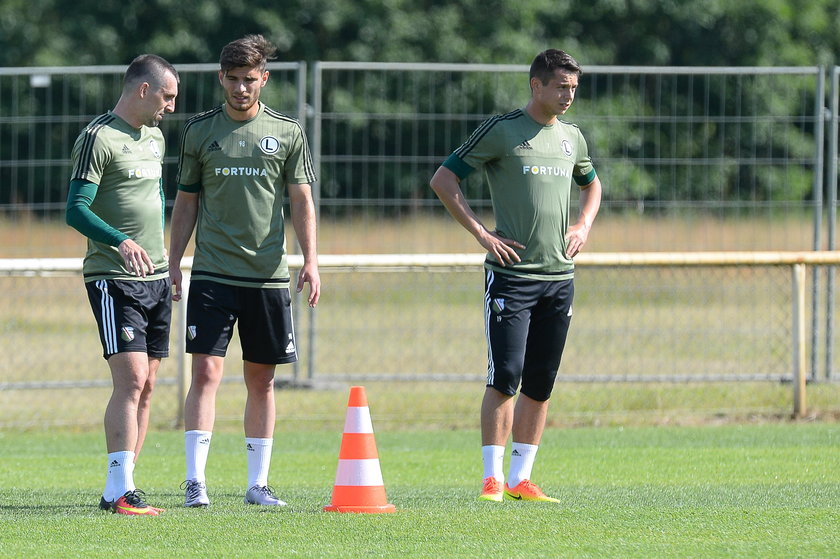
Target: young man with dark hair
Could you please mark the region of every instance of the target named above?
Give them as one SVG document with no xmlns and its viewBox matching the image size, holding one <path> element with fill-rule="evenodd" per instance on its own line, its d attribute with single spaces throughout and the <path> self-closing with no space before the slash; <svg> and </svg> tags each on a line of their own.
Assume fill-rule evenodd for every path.
<svg viewBox="0 0 840 559">
<path fill-rule="evenodd" d="M 549 400 L 559 366 L 572 314 L 574 256 L 583 248 L 600 205 L 602 187 L 589 158 L 587 145 L 577 126 L 557 119 L 568 110 L 574 99 L 581 70 L 576 61 L 564 51 L 549 49 L 536 56 L 530 70 L 531 99 L 524 108 L 486 120 L 438 169 L 431 180 L 431 186 L 452 216 L 474 236 L 487 253 L 485 264 L 485 327 L 488 345 L 488 372 L 481 412 L 482 454 L 485 476 L 480 500 L 497 501 L 508 499 L 558 502 L 529 480 L 545 424 Z M 459 183 L 476 169 L 482 169 L 493 201 L 495 228 L 491 231 L 480 220 L 465 199 Z M 580 188 L 580 212 L 575 224 L 569 224 L 571 181 Z M 509 475 L 506 484 L 502 464 L 509 435 L 513 434 Z"/>
<path fill-rule="evenodd" d="M 205 470 L 215 418 L 215 397 L 223 375 L 224 358 L 236 321 L 242 347 L 247 398 L 244 415 L 245 445 L 248 462 L 248 483 L 244 501 L 249 504 L 283 506 L 267 483 L 275 422 L 274 377 L 276 364 L 296 362 L 297 356 L 290 302 L 290 283 L 284 229 L 284 189 L 289 197 L 292 222 L 305 260 L 298 276 L 297 291 L 309 282 L 308 304 L 313 308 L 319 300 L 320 282 L 317 260 L 315 212 L 311 189 L 315 174 L 304 131 L 296 120 L 266 107 L 258 98 L 270 75 L 265 66 L 275 49 L 262 35 L 249 35 L 223 47 L 218 78 L 224 91 L 225 104 L 191 118 L 184 128 L 178 172 L 179 190 L 173 212 L 170 254 L 173 300 L 180 300 L 182 284 L 180 263 L 194 227 L 196 231 L 196 246 L 187 306 L 187 352 L 192 354 L 192 381 L 185 405 L 185 446 L 186 456 L 185 507 L 208 506 Z"/>
<path fill-rule="evenodd" d="M 161 57 L 146 54 L 137 57 L 126 70 L 121 96 L 114 109 L 94 119 L 78 136 L 72 152 L 73 168 L 66 210 L 66 222 L 88 238 L 88 247 L 83 266 L 84 280 L 113 382 L 113 391 L 106 409 L 104 422 L 108 455 L 108 473 L 100 507 L 120 514 L 156 516 L 162 509 L 147 506 L 133 480 L 134 464 L 143 444 L 148 426 L 152 391 L 161 359 L 168 355 L 171 305 L 163 226 L 165 203 L 161 176 L 165 145 L 163 135 L 157 127 L 165 114 L 174 111 L 179 79 L 175 68 Z"/>
</svg>

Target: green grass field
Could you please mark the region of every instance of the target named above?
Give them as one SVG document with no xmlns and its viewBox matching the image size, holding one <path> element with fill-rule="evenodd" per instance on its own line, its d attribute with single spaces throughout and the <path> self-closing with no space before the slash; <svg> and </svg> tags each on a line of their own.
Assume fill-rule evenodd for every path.
<svg viewBox="0 0 840 559">
<path fill-rule="evenodd" d="M 183 435 L 176 425 L 178 394 L 174 384 L 158 384 L 150 432 L 135 478 L 152 504 L 169 508 L 162 518 L 126 518 L 100 512 L 96 506 L 104 481 L 104 439 L 100 428 L 108 388 L 0 391 L 0 559 L 23 557 L 428 557 L 432 558 L 633 557 L 840 558 L 840 383 L 818 383 L 808 386 L 809 421 L 790 422 L 791 386 L 778 383 L 558 383 L 533 478 L 563 504 L 478 503 L 481 468 L 477 425 L 482 383 L 366 382 L 388 498 L 399 510 L 391 516 L 323 513 L 331 497 L 349 384 L 340 380 L 341 373 L 482 373 L 485 349 L 480 324 L 480 280 L 426 277 L 416 284 L 385 275 L 331 273 L 317 321 L 325 341 L 316 347 L 318 370 L 340 379 L 316 390 L 280 390 L 271 484 L 291 506 L 277 511 L 242 505 L 246 470 L 241 429 L 244 389 L 241 382 L 222 385 L 217 425 L 208 470 L 212 506 L 205 510 L 184 510 L 179 486 L 184 476 Z M 653 356 L 665 360 L 669 372 L 681 372 L 702 358 L 707 372 L 725 373 L 789 367 L 785 355 L 763 354 L 768 340 L 785 339 L 787 321 L 765 319 L 768 292 L 787 297 L 787 278 L 712 277 L 709 285 L 726 284 L 727 296 L 705 291 L 675 311 L 671 299 L 683 295 L 640 282 L 639 290 L 620 290 L 606 303 L 602 295 L 616 279 L 599 271 L 582 282 L 578 318 L 561 371 L 598 373 L 657 372 Z M 0 343 L 8 356 L 0 366 L 0 382 L 107 379 L 79 278 L 8 279 L 0 296 Z M 756 223 L 705 224 L 714 234 L 696 236 L 697 222 L 604 222 L 593 251 L 717 249 L 735 239 L 761 239 L 768 244 L 743 249 L 806 250 L 801 223 L 774 222 L 774 236 L 750 234 Z M 321 253 L 476 251 L 471 238 L 446 219 L 412 223 L 322 224 Z M 83 251 L 81 239 L 61 224 L 0 221 L 0 257 L 79 257 Z M 652 337 L 647 329 L 635 328 L 640 300 L 670 335 Z M 607 343 L 649 348 L 620 359 L 602 359 Z M 225 365 L 227 378 L 241 375 L 236 348 Z M 427 352 L 425 321 L 443 338 Z M 169 359 L 160 377 L 172 380 L 175 359 Z M 429 292 L 428 302 L 417 304 L 414 295 Z M 767 290 L 754 288 L 758 279 L 771 284 Z M 677 285 L 702 281 L 688 276 Z"/>
<path fill-rule="evenodd" d="M 674 427 L 551 429 L 546 433 L 535 470 L 535 479 L 549 492 L 563 499 L 562 505 L 513 502 L 481 503 L 476 500 L 481 475 L 478 433 L 472 430 L 402 431 L 377 430 L 376 440 L 389 501 L 398 508 L 394 515 L 327 514 L 321 508 L 330 502 L 341 433 L 329 431 L 282 433 L 276 438 L 271 483 L 290 506 L 284 509 L 259 509 L 242 504 L 245 464 L 241 435 L 229 431 L 216 433 L 207 469 L 212 505 L 206 510 L 183 509 L 179 485 L 183 476 L 182 433 L 152 431 L 135 476 L 153 504 L 169 508 L 161 518 L 117 517 L 96 508 L 104 477 L 101 434 L 89 433 L 0 433 L 0 557 L 427 557 L 436 559 L 462 557 L 627 557 L 828 558 L 840 554 L 840 428 L 832 423 L 783 424 Z M 374 401 L 371 414 L 377 427 Z"/>
</svg>

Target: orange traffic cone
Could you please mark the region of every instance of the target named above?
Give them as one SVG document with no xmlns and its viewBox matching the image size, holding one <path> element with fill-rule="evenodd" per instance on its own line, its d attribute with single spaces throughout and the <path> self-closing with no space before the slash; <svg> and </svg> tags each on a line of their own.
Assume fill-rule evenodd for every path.
<svg viewBox="0 0 840 559">
<path fill-rule="evenodd" d="M 379 462 L 366 395 L 363 386 L 351 387 L 335 482 L 331 504 L 324 507 L 324 511 L 339 512 L 380 513 L 396 512 L 393 504 L 388 504 Z"/>
</svg>

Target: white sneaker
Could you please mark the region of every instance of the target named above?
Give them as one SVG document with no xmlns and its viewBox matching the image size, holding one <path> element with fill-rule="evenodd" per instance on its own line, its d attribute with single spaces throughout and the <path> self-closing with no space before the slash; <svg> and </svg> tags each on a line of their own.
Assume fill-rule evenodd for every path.
<svg viewBox="0 0 840 559">
<path fill-rule="evenodd" d="M 255 485 L 247 490 L 244 500 L 244 504 L 251 504 L 271 506 L 285 506 L 288 504 L 274 496 L 272 488 L 266 486 Z"/>
<path fill-rule="evenodd" d="M 204 507 L 209 505 L 210 503 L 205 483 L 192 480 L 187 480 L 181 484 L 181 489 L 185 489 L 185 507 Z"/>
</svg>

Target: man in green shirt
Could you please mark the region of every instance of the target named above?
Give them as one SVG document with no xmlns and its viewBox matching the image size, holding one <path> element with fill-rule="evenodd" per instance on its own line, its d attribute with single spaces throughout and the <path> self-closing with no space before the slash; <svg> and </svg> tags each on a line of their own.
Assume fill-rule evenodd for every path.
<svg viewBox="0 0 840 559">
<path fill-rule="evenodd" d="M 488 251 L 485 263 L 485 327 L 488 344 L 488 375 L 481 411 L 482 453 L 485 474 L 480 500 L 495 501 L 507 499 L 557 502 L 530 480 L 537 449 L 543 432 L 550 398 L 572 315 L 574 256 L 583 248 L 600 205 L 602 187 L 589 158 L 587 145 L 577 126 L 558 120 L 573 103 L 581 70 L 577 62 L 565 52 L 550 48 L 536 56 L 530 68 L 531 99 L 525 107 L 487 120 L 438 168 L 430 184 L 451 215 Z M 487 229 L 465 199 L 459 183 L 477 168 L 483 171 L 494 207 L 495 229 Z M 572 180 L 580 187 L 580 213 L 575 224 L 569 225 L 570 195 Z M 513 434 L 509 475 L 506 483 L 503 472 L 504 452 L 509 435 Z"/>
<path fill-rule="evenodd" d="M 247 397 L 244 421 L 248 467 L 247 504 L 284 506 L 267 485 L 275 422 L 274 377 L 276 364 L 295 362 L 297 355 L 290 304 L 290 282 L 284 231 L 283 191 L 288 192 L 292 222 L 305 260 L 296 285 L 298 292 L 309 282 L 308 305 L 316 306 L 321 290 L 316 251 L 315 213 L 310 184 L 316 179 L 304 131 L 296 120 L 266 107 L 258 98 L 270 75 L 265 66 L 276 50 L 262 35 L 250 35 L 225 45 L 220 57 L 219 80 L 224 90 L 225 104 L 191 118 L 184 128 L 178 174 L 179 190 L 173 212 L 170 255 L 174 300 L 181 299 L 182 277 L 179 265 L 194 227 L 196 231 L 194 262 L 187 305 L 187 352 L 192 354 L 192 383 L 185 402 L 185 448 L 186 454 L 185 507 L 208 506 L 205 470 L 215 416 L 215 396 L 223 375 L 224 358 L 236 321 L 242 346 Z"/>
<path fill-rule="evenodd" d="M 161 175 L 165 145 L 163 135 L 157 127 L 165 114 L 173 112 L 178 91 L 179 76 L 172 65 L 160 57 L 146 54 L 138 57 L 127 67 L 121 96 L 114 109 L 94 119 L 78 136 L 73 149 L 73 168 L 66 210 L 66 222 L 87 237 L 88 247 L 83 266 L 84 280 L 113 382 L 113 391 L 105 413 L 105 430 L 108 455 L 108 473 L 100 507 L 120 514 L 156 516 L 163 510 L 146 505 L 133 480 L 134 464 L 143 444 L 148 426 L 152 390 L 161 358 L 168 356 L 171 305 L 163 226 L 165 204 Z"/>
</svg>

